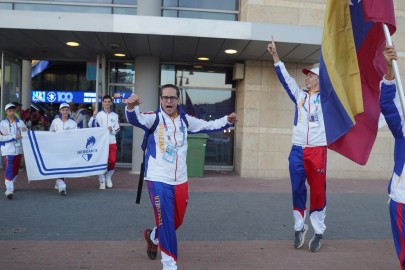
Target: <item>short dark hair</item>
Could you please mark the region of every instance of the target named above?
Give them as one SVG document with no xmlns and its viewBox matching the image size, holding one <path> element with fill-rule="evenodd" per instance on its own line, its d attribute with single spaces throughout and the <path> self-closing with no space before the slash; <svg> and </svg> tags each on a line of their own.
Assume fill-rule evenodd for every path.
<svg viewBox="0 0 405 270">
<path fill-rule="evenodd" d="M 112 101 L 113 100 L 111 96 L 107 94 L 108 95 L 104 95 L 102 99 L 103 102 L 105 99 L 110 99 Z"/>
<path fill-rule="evenodd" d="M 164 85 L 160 88 L 159 95 L 160 96 L 162 96 L 163 89 L 168 88 L 172 88 L 176 89 L 176 94 L 178 98 L 180 95 L 180 91 L 178 87 L 172 84 L 166 84 Z"/>
</svg>

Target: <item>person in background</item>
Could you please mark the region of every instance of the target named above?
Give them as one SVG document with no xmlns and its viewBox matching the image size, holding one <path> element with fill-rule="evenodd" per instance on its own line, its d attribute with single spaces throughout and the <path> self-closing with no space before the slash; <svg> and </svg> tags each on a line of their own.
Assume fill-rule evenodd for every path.
<svg viewBox="0 0 405 270">
<path fill-rule="evenodd" d="M 5 174 L 5 185 L 6 189 L 5 194 L 8 199 L 12 199 L 14 195 L 14 185 L 17 180 L 21 160 L 23 152 L 23 149 L 21 139 L 21 132 L 28 131 L 23 121 L 18 119 L 15 115 L 15 111 L 16 107 L 14 104 L 10 103 L 5 106 L 5 111 L 6 115 L 5 119 L 0 122 L 0 131 L 1 153 L 3 157 L 3 161 Z"/>
<path fill-rule="evenodd" d="M 392 232 L 396 251 L 399 259 L 402 270 L 405 270 L 405 231 L 403 227 L 405 223 L 405 176 L 404 172 L 405 164 L 405 121 L 398 91 L 395 79 L 395 76 L 392 65 L 392 60 L 397 60 L 397 54 L 394 46 L 386 46 L 384 50 L 384 57 L 386 61 L 386 73 L 380 84 L 380 105 L 381 111 L 390 130 L 393 135 L 395 141 L 394 148 L 394 164 L 393 173 L 388 186 L 389 202 L 389 208 Z"/>
<path fill-rule="evenodd" d="M 66 130 L 75 129 L 77 128 L 77 124 L 70 116 L 70 108 L 69 104 L 65 103 L 62 103 L 59 107 L 59 117 L 55 118 L 52 122 L 49 131 L 54 132 L 60 132 Z M 59 178 L 58 180 L 57 178 L 55 185 L 55 189 L 63 196 L 64 196 L 68 193 L 66 191 L 67 187 L 64 178 Z"/>
<path fill-rule="evenodd" d="M 326 229 L 325 221 L 326 213 L 326 174 L 327 152 L 327 145 L 323 114 L 320 100 L 319 77 L 319 68 L 307 69 L 301 70 L 306 76 L 305 82 L 306 88 L 302 90 L 296 82 L 289 74 L 284 64 L 279 58 L 274 40 L 267 47 L 268 52 L 272 55 L 276 72 L 279 79 L 290 98 L 295 104 L 295 115 L 292 141 L 293 145 L 289 157 L 289 169 L 292 188 L 294 227 L 295 232 L 294 245 L 296 249 L 301 248 L 304 243 L 308 227 L 305 223 L 306 215 L 307 190 L 305 182 L 307 180 L 310 187 L 310 220 L 315 233 L 309 243 L 309 250 L 313 252 L 318 251 L 321 247 L 324 232 Z"/>
<path fill-rule="evenodd" d="M 70 116 L 72 119 L 76 119 L 77 112 L 75 103 L 73 102 L 69 102 L 70 112 Z"/>
<path fill-rule="evenodd" d="M 76 115 L 75 120 L 77 124 L 78 128 L 87 128 L 88 126 L 88 121 L 89 121 L 88 117 L 88 113 L 86 109 L 84 104 L 80 104 L 79 103 L 78 108 Z"/>
<path fill-rule="evenodd" d="M 153 208 L 156 225 L 153 229 L 144 229 L 144 236 L 147 246 L 147 254 L 150 259 L 156 259 L 158 246 L 160 246 L 163 268 L 165 270 L 177 270 L 177 242 L 176 231 L 182 224 L 185 214 L 188 201 L 188 182 L 186 158 L 188 145 L 187 140 L 187 133 L 202 133 L 222 131 L 238 121 L 235 112 L 216 120 L 208 121 L 196 118 L 184 113 L 183 109 L 178 105 L 180 94 L 179 88 L 170 84 L 162 86 L 160 93 L 160 107 L 157 113 L 140 113 L 138 105 L 142 102 L 137 95 L 130 96 L 126 101 L 126 117 L 129 123 L 142 129 L 146 132 L 153 132 L 148 138 L 145 165 L 145 178 Z M 155 130 L 149 130 L 155 126 Z M 154 125 L 156 120 L 158 126 Z"/>
<path fill-rule="evenodd" d="M 118 116 L 111 108 L 113 100 L 111 96 L 105 95 L 102 99 L 102 106 L 103 110 L 98 112 L 95 107 L 93 114 L 88 123 L 89 127 L 100 127 L 107 128 L 109 132 L 109 150 L 107 171 L 105 174 L 99 175 L 99 180 L 100 184 L 99 189 L 112 188 L 113 186 L 112 180 L 112 176 L 114 173 L 116 161 L 116 153 L 117 149 L 116 142 L 116 135 L 120 129 L 120 125 L 119 121 Z"/>
<path fill-rule="evenodd" d="M 22 116 L 24 113 L 22 109 L 21 110 L 22 104 L 16 101 L 17 102 L 13 102 L 11 103 L 15 105 L 15 116 L 20 120 L 22 120 Z"/>
</svg>

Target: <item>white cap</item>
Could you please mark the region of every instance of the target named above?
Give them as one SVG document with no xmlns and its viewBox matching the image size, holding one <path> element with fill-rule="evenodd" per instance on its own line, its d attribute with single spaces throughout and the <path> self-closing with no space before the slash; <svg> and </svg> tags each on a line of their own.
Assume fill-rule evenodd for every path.
<svg viewBox="0 0 405 270">
<path fill-rule="evenodd" d="M 66 107 L 70 108 L 69 104 L 67 103 L 63 103 L 61 104 L 60 105 L 59 110 Z"/>
<path fill-rule="evenodd" d="M 319 67 L 317 67 L 310 70 L 308 69 L 302 69 L 302 72 L 306 75 L 311 72 L 312 73 L 317 74 L 315 75 L 319 76 Z"/>
<path fill-rule="evenodd" d="M 5 107 L 5 111 L 6 111 L 11 108 L 14 108 L 15 110 L 16 106 L 12 103 L 8 103 Z"/>
</svg>

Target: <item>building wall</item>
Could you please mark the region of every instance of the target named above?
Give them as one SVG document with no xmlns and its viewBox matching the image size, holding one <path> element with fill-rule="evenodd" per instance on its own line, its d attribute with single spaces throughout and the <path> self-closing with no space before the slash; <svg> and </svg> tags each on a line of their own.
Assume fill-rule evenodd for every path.
<svg viewBox="0 0 405 270">
<path fill-rule="evenodd" d="M 246 61 L 245 66 L 245 79 L 237 83 L 237 111 L 240 118 L 236 129 L 235 170 L 243 177 L 263 177 L 268 178 L 289 177 L 288 166 L 288 157 L 291 146 L 291 142 L 294 111 L 294 105 L 285 92 L 278 80 L 272 62 Z M 262 22 L 276 24 L 285 24 L 315 26 L 323 26 L 325 5 L 327 0 L 241 0 L 241 21 Z M 378 131 L 378 135 L 367 165 L 361 166 L 330 150 L 328 154 L 328 177 L 346 179 L 389 179 L 393 166 L 393 137 L 386 126 Z M 398 30 L 392 38 L 400 55 L 398 62 L 402 80 L 405 81 L 405 28 L 400 26 L 405 24 L 405 1 L 399 0 L 394 0 Z M 306 78 L 300 70 L 307 65 L 300 63 L 286 63 L 287 69 L 301 86 Z"/>
</svg>

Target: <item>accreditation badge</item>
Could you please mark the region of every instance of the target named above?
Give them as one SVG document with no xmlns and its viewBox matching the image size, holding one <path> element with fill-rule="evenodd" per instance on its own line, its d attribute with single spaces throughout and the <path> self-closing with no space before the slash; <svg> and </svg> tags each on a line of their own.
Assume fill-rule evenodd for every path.
<svg viewBox="0 0 405 270">
<path fill-rule="evenodd" d="M 173 163 L 175 160 L 177 153 L 177 149 L 171 145 L 168 145 L 165 149 L 165 151 L 163 155 L 163 159 L 168 162 Z"/>
</svg>

